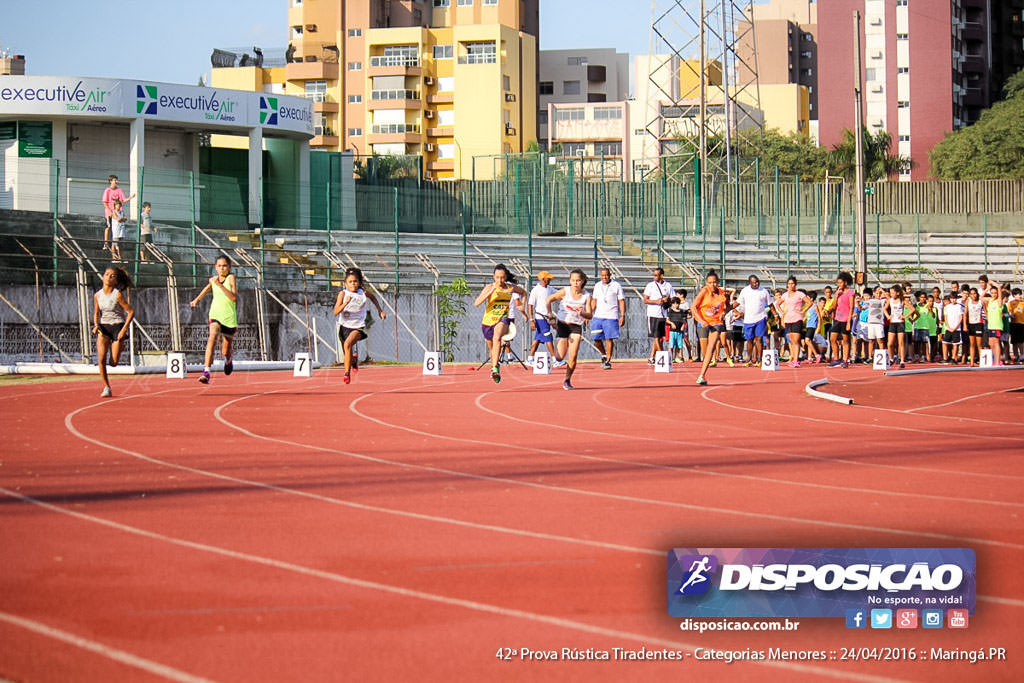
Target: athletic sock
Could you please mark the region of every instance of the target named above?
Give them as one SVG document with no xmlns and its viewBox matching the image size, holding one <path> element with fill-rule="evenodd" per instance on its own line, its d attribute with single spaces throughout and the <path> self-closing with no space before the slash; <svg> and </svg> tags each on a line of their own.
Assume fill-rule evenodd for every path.
<svg viewBox="0 0 1024 683">
<path fill-rule="evenodd" d="M 204 366 L 204 371 L 208 373 L 210 372 L 210 366 Z"/>
</svg>

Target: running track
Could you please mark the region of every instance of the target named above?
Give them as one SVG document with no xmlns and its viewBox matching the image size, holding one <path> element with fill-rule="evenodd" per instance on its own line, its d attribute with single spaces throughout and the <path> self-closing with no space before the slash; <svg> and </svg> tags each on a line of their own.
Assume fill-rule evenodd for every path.
<svg viewBox="0 0 1024 683">
<path fill-rule="evenodd" d="M 299 380 L 280 373 L 217 375 L 211 385 L 152 377 L 114 379 L 115 399 L 100 400 L 98 381 L 0 386 L 3 452 L 0 468 L 0 677 L 21 681 L 198 680 L 241 681 L 320 680 L 652 680 L 667 676 L 725 680 L 1020 680 L 1024 669 L 1024 591 L 1019 580 L 1024 551 L 1023 394 L 1024 372 L 981 372 L 885 377 L 866 368 L 830 370 L 818 366 L 777 372 L 714 368 L 707 388 L 695 387 L 693 367 L 662 376 L 640 363 L 620 363 L 609 373 L 585 363 L 576 374 L 576 392 L 562 392 L 560 376 L 542 377 L 509 368 L 500 386 L 462 366 L 441 377 L 421 378 L 418 368 L 365 368 L 348 387 L 334 371 Z M 967 546 L 977 550 L 979 606 L 967 631 L 852 631 L 838 620 L 803 621 L 798 633 L 687 633 L 665 612 L 665 553 L 670 547 Z M 1009 648 L 1003 663 L 843 662 L 532 662 L 496 660 L 498 648 L 640 648 L 836 650 L 846 647 Z M 832 382 L 822 389 L 856 399 L 847 407 L 807 396 L 803 385 L 824 375 Z"/>
</svg>

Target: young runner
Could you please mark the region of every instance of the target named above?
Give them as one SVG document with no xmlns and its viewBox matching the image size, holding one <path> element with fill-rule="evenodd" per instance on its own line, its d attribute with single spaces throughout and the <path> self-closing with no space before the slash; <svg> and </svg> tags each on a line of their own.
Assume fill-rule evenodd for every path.
<svg viewBox="0 0 1024 683">
<path fill-rule="evenodd" d="M 851 340 L 853 308 L 856 301 L 855 292 L 850 288 L 853 282 L 852 276 L 846 272 L 841 272 L 836 279 L 837 288 L 835 294 L 834 319 L 829 335 L 833 359 L 829 366 L 848 367 L 851 351 Z"/>
<path fill-rule="evenodd" d="M 707 384 L 705 377 L 708 368 L 711 364 L 712 359 L 717 357 L 720 338 L 725 332 L 724 317 L 728 307 L 729 297 L 732 291 L 720 288 L 718 276 L 716 270 L 710 270 L 706 277 L 706 284 L 696 296 L 691 308 L 694 318 L 707 329 L 708 333 L 707 351 L 704 355 L 701 370 L 696 383 L 703 386 Z"/>
<path fill-rule="evenodd" d="M 1001 289 L 996 282 L 992 282 L 988 291 L 981 299 L 985 306 L 986 313 L 985 320 L 986 334 L 988 341 L 989 348 L 992 352 L 992 361 L 994 366 L 1002 365 L 1002 352 L 1001 343 L 1005 331 L 1003 317 L 1004 304 Z"/>
<path fill-rule="evenodd" d="M 94 311 L 92 332 L 96 334 L 97 358 L 100 376 L 104 386 L 100 397 L 108 397 L 112 396 L 107 370 L 107 357 L 110 352 L 110 366 L 117 366 L 122 349 L 122 342 L 129 329 L 134 316 L 134 311 L 125 296 L 131 285 L 130 277 L 122 268 L 108 267 L 102 277 L 102 287 L 94 295 Z"/>
<path fill-rule="evenodd" d="M 343 290 L 339 291 L 333 311 L 338 323 L 338 336 L 343 345 L 344 363 L 343 383 L 349 384 L 351 380 L 351 372 L 358 369 L 355 353 L 355 344 L 368 337 L 365 331 L 367 301 L 373 303 L 381 319 L 386 319 L 386 314 L 372 292 L 366 292 L 363 288 L 363 277 L 360 268 L 351 267 L 346 270 Z"/>
<path fill-rule="evenodd" d="M 231 263 L 227 256 L 221 254 L 215 261 L 216 275 L 212 276 L 200 294 L 189 303 L 193 309 L 208 292 L 212 292 L 213 299 L 209 310 L 209 335 L 204 360 L 204 370 L 199 379 L 199 383 L 208 384 L 211 378 L 210 373 L 218 336 L 222 337 L 222 354 L 224 358 L 224 375 L 230 375 L 233 371 L 232 341 L 237 329 L 237 282 L 235 276 L 230 273 Z"/>
<path fill-rule="evenodd" d="M 583 270 L 575 269 L 570 272 L 569 285 L 548 297 L 548 305 L 556 301 L 561 301 L 561 309 L 564 313 L 563 319 L 558 321 L 557 328 L 559 360 L 566 360 L 566 372 L 562 389 L 572 390 L 571 378 L 576 368 L 578 352 L 582 337 L 584 320 L 592 318 L 591 296 L 585 289 L 587 278 Z"/>
<path fill-rule="evenodd" d="M 532 358 L 541 344 L 545 344 L 552 359 L 555 357 L 554 340 L 554 334 L 551 325 L 555 319 L 547 305 L 547 298 L 556 291 L 550 284 L 553 277 L 549 272 L 542 270 L 537 274 L 538 284 L 534 286 L 530 293 L 527 304 L 527 314 L 530 320 L 530 328 L 535 332 L 528 356 L 528 361 L 532 365 Z"/>
<path fill-rule="evenodd" d="M 502 344 L 501 338 L 507 331 L 510 318 L 510 309 L 513 292 L 527 298 L 530 294 L 522 288 L 510 282 L 510 271 L 502 264 L 497 264 L 493 271 L 493 282 L 485 286 L 476 299 L 474 305 L 479 306 L 486 302 L 481 328 L 482 333 L 490 352 L 490 360 L 492 368 L 491 377 L 496 384 L 501 382 L 499 358 Z"/>
<path fill-rule="evenodd" d="M 797 279 L 791 275 L 787 280 L 787 287 L 781 298 L 780 305 L 783 317 L 782 321 L 788 338 L 790 350 L 790 357 L 789 366 L 795 368 L 801 366 L 799 361 L 800 355 L 801 339 L 804 327 L 804 318 L 807 312 L 813 304 L 813 300 L 807 297 L 804 292 L 797 289 Z"/>
<path fill-rule="evenodd" d="M 984 310 L 985 306 L 976 288 L 971 288 L 965 303 L 965 315 L 969 337 L 968 364 L 977 365 L 980 360 L 980 354 L 984 332 Z"/>
</svg>

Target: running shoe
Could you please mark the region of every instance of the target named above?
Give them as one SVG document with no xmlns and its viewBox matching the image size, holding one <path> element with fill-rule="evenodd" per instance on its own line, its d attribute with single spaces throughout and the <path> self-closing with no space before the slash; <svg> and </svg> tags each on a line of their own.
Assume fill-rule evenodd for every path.
<svg viewBox="0 0 1024 683">
<path fill-rule="evenodd" d="M 822 362 L 822 356 L 819 354 L 815 356 L 815 358 L 814 362 L 817 364 L 823 363 Z"/>
<path fill-rule="evenodd" d="M 534 362 L 534 356 L 530 355 L 526 358 L 526 363 L 528 366 L 532 366 Z"/>
<path fill-rule="evenodd" d="M 703 376 L 699 376 L 696 380 L 696 384 L 702 386 L 703 386 L 707 385 L 707 381 Z"/>
<path fill-rule="evenodd" d="M 843 361 L 840 366 L 841 368 L 846 369 L 849 367 L 849 363 L 845 361 Z"/>
<path fill-rule="evenodd" d="M 101 393 L 101 397 L 110 397 L 112 396 L 112 392 L 110 387 L 109 386 L 105 386 Z"/>
<path fill-rule="evenodd" d="M 351 378 L 350 373 L 345 373 L 342 380 L 344 384 L 350 384 L 351 380 Z"/>
<path fill-rule="evenodd" d="M 491 377 L 495 384 L 500 384 L 501 380 L 500 370 L 498 366 L 493 366 L 492 368 Z"/>
<path fill-rule="evenodd" d="M 648 365 L 652 365 L 652 367 L 655 363 L 655 359 L 653 358 L 649 358 L 648 361 Z"/>
<path fill-rule="evenodd" d="M 734 360 L 730 357 L 727 357 L 726 360 L 730 368 L 735 366 Z"/>
<path fill-rule="evenodd" d="M 710 361 L 709 367 L 716 367 L 718 363 L 717 359 Z"/>
<path fill-rule="evenodd" d="M 210 381 L 210 371 L 204 371 L 199 377 L 198 381 L 203 384 L 208 384 Z"/>
<path fill-rule="evenodd" d="M 900 369 L 904 369 L 905 368 L 905 364 L 903 360 L 901 359 L 899 363 L 899 367 Z"/>
<path fill-rule="evenodd" d="M 801 367 L 800 366 L 800 362 L 798 361 L 792 361 L 788 363 L 788 367 L 795 368 Z"/>
<path fill-rule="evenodd" d="M 842 361 L 837 360 L 833 360 L 835 361 L 830 362 L 828 367 L 838 367 L 842 365 Z"/>
<path fill-rule="evenodd" d="M 358 359 L 354 354 L 351 361 L 351 370 L 356 373 L 359 369 L 358 363 Z"/>
<path fill-rule="evenodd" d="M 223 373 L 226 376 L 230 375 L 233 371 L 233 359 L 230 358 L 225 361 Z"/>
<path fill-rule="evenodd" d="M 565 380 L 563 383 L 562 388 L 565 390 L 573 390 L 574 388 L 571 384 L 569 380 Z"/>
<path fill-rule="evenodd" d="M 603 370 L 610 370 L 612 369 L 612 365 L 610 361 L 606 360 L 603 360 L 601 365 Z"/>
<path fill-rule="evenodd" d="M 552 365 L 553 368 L 557 368 L 565 366 L 568 362 L 564 360 L 556 360 Z"/>
</svg>

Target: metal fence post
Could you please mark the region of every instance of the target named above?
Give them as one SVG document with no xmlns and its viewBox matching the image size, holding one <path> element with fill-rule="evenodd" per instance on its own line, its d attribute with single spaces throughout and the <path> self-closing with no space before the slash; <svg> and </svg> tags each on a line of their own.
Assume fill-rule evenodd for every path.
<svg viewBox="0 0 1024 683">
<path fill-rule="evenodd" d="M 529 285 L 534 273 L 533 262 L 533 247 L 532 243 L 533 233 L 532 204 L 532 197 L 527 196 L 527 216 L 528 238 L 528 265 L 529 273 L 527 285 Z M 464 245 L 464 258 L 465 256 L 465 243 Z"/>
<path fill-rule="evenodd" d="M 877 272 L 880 266 L 880 214 L 876 213 L 876 218 L 875 222 L 876 230 L 876 270 Z"/>
<path fill-rule="evenodd" d="M 719 253 L 719 263 L 721 270 L 720 278 L 724 281 L 726 272 L 725 261 L 725 207 L 721 205 L 720 210 Z"/>
<path fill-rule="evenodd" d="M 983 214 L 983 249 L 984 269 L 987 274 L 989 268 L 988 253 L 988 218 L 987 220 L 988 213 Z"/>
<path fill-rule="evenodd" d="M 920 214 L 915 213 L 916 256 L 918 276 L 918 287 L 922 286 L 921 259 L 921 246 L 920 223 Z"/>
<path fill-rule="evenodd" d="M 399 284 L 399 270 L 400 251 L 399 228 L 399 191 L 398 187 L 393 187 L 393 194 L 394 233 L 395 239 L 395 285 L 396 307 L 397 305 L 397 295 Z"/>
<path fill-rule="evenodd" d="M 53 217 L 52 224 L 53 234 L 52 253 L 53 273 L 52 277 L 53 285 L 57 287 L 58 281 L 58 253 L 57 238 L 59 237 L 58 228 L 59 196 L 59 190 L 60 164 L 59 159 L 54 159 L 53 209 Z"/>
<path fill-rule="evenodd" d="M 801 209 L 800 178 L 798 173 L 794 179 L 795 203 L 796 225 L 796 263 L 799 264 L 801 260 Z"/>
<path fill-rule="evenodd" d="M 133 278 L 136 283 L 138 282 L 138 273 L 141 248 L 141 228 L 142 214 L 141 207 L 144 196 L 144 191 L 145 187 L 144 178 L 145 166 L 138 168 L 139 179 L 138 200 L 139 210 L 136 212 L 139 217 L 136 223 L 136 230 L 135 251 L 133 273 Z"/>
<path fill-rule="evenodd" d="M 776 231 L 776 257 L 781 253 L 780 243 L 781 229 L 781 212 L 779 167 L 775 165 L 775 175 L 774 179 L 775 199 Z"/>
<path fill-rule="evenodd" d="M 462 262 L 463 278 L 467 278 L 467 238 L 465 216 L 465 191 L 460 194 L 461 203 L 460 214 L 460 223 L 462 242 Z"/>
<path fill-rule="evenodd" d="M 815 201 L 816 229 L 817 261 L 817 270 L 820 277 L 822 264 L 821 257 L 822 253 L 821 212 L 821 186 L 816 184 L 814 193 Z"/>
<path fill-rule="evenodd" d="M 574 164 L 571 159 L 568 164 L 567 189 L 567 227 L 569 236 L 573 235 L 574 214 L 575 188 L 574 176 L 575 176 Z"/>
<path fill-rule="evenodd" d="M 757 248 L 760 249 L 761 243 L 761 199 L 760 170 L 759 157 L 755 157 L 755 190 L 756 194 L 755 203 L 756 225 L 756 240 Z"/>
</svg>

